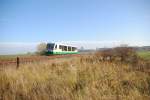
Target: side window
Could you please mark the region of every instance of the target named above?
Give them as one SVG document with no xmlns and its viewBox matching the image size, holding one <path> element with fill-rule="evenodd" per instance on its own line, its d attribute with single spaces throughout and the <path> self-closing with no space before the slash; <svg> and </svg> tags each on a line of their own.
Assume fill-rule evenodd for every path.
<svg viewBox="0 0 150 100">
<path fill-rule="evenodd" d="M 62 47 L 63 46 L 59 45 L 59 49 L 62 49 Z"/>
<path fill-rule="evenodd" d="M 74 47 L 72 47 L 72 51 L 74 51 Z"/>
<path fill-rule="evenodd" d="M 64 46 L 64 51 L 67 51 L 67 46 Z"/>
<path fill-rule="evenodd" d="M 77 49 L 74 47 L 72 47 L 72 51 L 75 51 Z"/>
<path fill-rule="evenodd" d="M 63 51 L 65 51 L 65 49 L 63 45 L 61 45 L 62 52 Z"/>
<path fill-rule="evenodd" d="M 71 51 L 71 47 L 68 47 L 68 51 Z"/>
</svg>

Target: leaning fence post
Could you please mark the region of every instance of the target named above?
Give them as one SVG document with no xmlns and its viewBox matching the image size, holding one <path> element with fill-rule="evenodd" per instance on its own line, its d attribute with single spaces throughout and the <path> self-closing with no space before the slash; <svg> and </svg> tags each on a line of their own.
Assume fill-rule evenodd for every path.
<svg viewBox="0 0 150 100">
<path fill-rule="evenodd" d="M 17 68 L 19 68 L 19 62 L 20 64 L 19 60 L 19 57 L 17 57 Z"/>
</svg>

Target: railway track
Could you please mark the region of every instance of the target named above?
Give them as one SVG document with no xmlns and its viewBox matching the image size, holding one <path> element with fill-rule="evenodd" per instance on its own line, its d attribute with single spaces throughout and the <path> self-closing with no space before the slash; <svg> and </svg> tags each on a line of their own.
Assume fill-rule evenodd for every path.
<svg viewBox="0 0 150 100">
<path fill-rule="evenodd" d="M 19 57 L 19 64 L 29 63 L 34 62 L 42 61 L 55 59 L 58 58 L 74 57 L 78 57 L 81 55 L 79 54 L 68 54 L 66 55 L 58 55 L 44 56 L 33 56 Z M 11 59 L 6 59 L 0 60 L 0 66 L 16 65 L 17 65 L 17 58 L 13 58 Z"/>
</svg>

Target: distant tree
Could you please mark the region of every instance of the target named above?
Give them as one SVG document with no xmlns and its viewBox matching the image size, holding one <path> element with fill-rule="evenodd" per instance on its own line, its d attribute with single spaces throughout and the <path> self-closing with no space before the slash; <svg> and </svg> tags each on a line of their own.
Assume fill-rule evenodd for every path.
<svg viewBox="0 0 150 100">
<path fill-rule="evenodd" d="M 32 53 L 30 52 L 25 53 L 28 55 L 32 55 Z"/>
<path fill-rule="evenodd" d="M 40 43 L 39 45 L 38 43 L 37 50 L 37 54 L 44 55 L 46 51 L 46 43 Z"/>
<path fill-rule="evenodd" d="M 128 47 L 128 44 L 120 44 L 120 47 Z"/>
</svg>

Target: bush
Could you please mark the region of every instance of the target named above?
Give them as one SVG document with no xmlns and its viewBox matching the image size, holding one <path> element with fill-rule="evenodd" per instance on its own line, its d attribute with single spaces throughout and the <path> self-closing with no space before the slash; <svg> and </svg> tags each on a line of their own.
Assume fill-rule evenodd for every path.
<svg viewBox="0 0 150 100">
<path fill-rule="evenodd" d="M 103 60 L 115 60 L 119 58 L 121 60 L 119 61 L 126 62 L 136 63 L 138 59 L 137 56 L 136 52 L 133 48 L 129 47 L 116 47 L 116 48 L 104 50 L 103 51 L 99 51 L 95 54 L 98 55 L 96 56 L 103 57 Z"/>
<path fill-rule="evenodd" d="M 36 54 L 41 55 L 45 55 L 46 51 L 46 43 L 40 43 L 39 45 L 38 43 L 37 50 Z"/>
<path fill-rule="evenodd" d="M 114 48 L 114 56 L 121 57 L 121 61 L 130 62 L 136 62 L 137 60 L 137 56 L 136 52 L 133 48 L 129 47 L 118 47 Z"/>
</svg>

